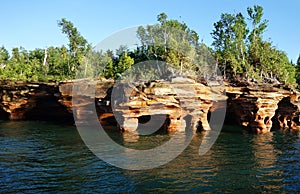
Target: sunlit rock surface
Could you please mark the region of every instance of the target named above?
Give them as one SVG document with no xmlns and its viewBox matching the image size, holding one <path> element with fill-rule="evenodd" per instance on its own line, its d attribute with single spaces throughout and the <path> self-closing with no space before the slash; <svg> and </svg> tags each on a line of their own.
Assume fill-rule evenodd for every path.
<svg viewBox="0 0 300 194">
<path fill-rule="evenodd" d="M 213 101 L 221 100 L 226 101 L 226 95 L 220 95 L 217 100 L 213 98 L 211 88 L 200 83 L 197 83 L 189 79 L 175 79 L 169 82 L 165 81 L 154 81 L 147 83 L 142 83 L 128 87 L 126 84 L 118 86 L 126 88 L 125 93 L 121 95 L 128 97 L 120 100 L 122 101 L 115 104 L 115 111 L 121 118 L 120 128 L 125 131 L 133 131 L 137 129 L 139 125 L 139 121 L 145 116 L 149 116 L 151 120 L 156 120 L 155 115 L 164 115 L 165 118 L 158 117 L 158 120 L 164 120 L 161 124 L 154 127 L 158 128 L 160 127 L 170 132 L 190 130 L 196 131 L 197 130 L 210 130 L 210 128 L 207 117 L 210 109 L 213 105 Z"/>
<path fill-rule="evenodd" d="M 232 87 L 228 86 L 226 90 L 228 97 L 227 120 L 231 122 L 245 127 L 251 131 L 257 133 L 263 133 L 271 131 L 272 127 L 277 128 L 286 129 L 284 128 L 294 129 L 299 128 L 299 93 L 291 90 L 283 89 L 276 87 L 257 86 L 255 87 L 251 86 L 243 87 Z M 273 126 L 273 122 L 275 123 Z"/>
<path fill-rule="evenodd" d="M 156 80 L 147 82 L 133 83 L 129 84 L 125 82 L 116 83 L 112 80 L 101 79 L 93 80 L 74 80 L 57 83 L 2 83 L 0 87 L 0 120 L 48 120 L 75 121 L 79 124 L 87 124 L 95 118 L 104 126 L 117 126 L 121 131 L 146 134 L 154 128 L 168 132 L 184 131 L 211 130 L 210 117 L 215 111 L 226 110 L 226 123 L 239 125 L 252 132 L 263 133 L 278 129 L 300 129 L 300 94 L 288 88 L 265 86 L 253 86 L 233 87 L 228 84 L 224 86 L 220 84 L 198 83 L 191 79 L 185 78 L 175 78 L 170 81 Z"/>
<path fill-rule="evenodd" d="M 58 102 L 59 96 L 58 85 L 55 83 L 25 83 L 21 82 L 13 83 L 12 82 L 6 83 L 2 83 L 0 87 L 0 92 L 1 102 L 0 101 L 1 114 L 0 115 L 2 120 L 8 119 L 13 120 L 67 120 L 71 118 L 64 106 L 63 106 Z"/>
</svg>

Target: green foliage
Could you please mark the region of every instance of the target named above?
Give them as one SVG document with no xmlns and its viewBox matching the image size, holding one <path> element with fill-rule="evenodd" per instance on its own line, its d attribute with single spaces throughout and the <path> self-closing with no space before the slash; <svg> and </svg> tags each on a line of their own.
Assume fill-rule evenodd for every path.
<svg viewBox="0 0 300 194">
<path fill-rule="evenodd" d="M 93 52 L 94 57 L 91 57 L 93 62 L 92 64 L 93 73 L 94 73 L 93 77 L 96 77 L 103 76 L 107 78 L 111 78 L 114 77 L 113 56 L 108 50 L 107 52 L 103 54 L 102 52 Z"/>
<path fill-rule="evenodd" d="M 4 46 L 3 45 L 0 49 L 0 62 L 3 66 L 4 65 L 7 63 L 10 56 L 9 57 L 9 52 L 6 50 Z"/>
<path fill-rule="evenodd" d="M 169 19 L 165 13 L 162 13 L 157 16 L 158 24 L 152 25 L 148 25 L 145 27 L 140 26 L 137 31 L 137 35 L 141 42 L 142 47 L 137 50 L 140 57 L 144 56 L 139 53 L 143 53 L 149 60 L 164 61 L 169 64 L 176 68 L 177 67 L 180 74 L 184 71 L 191 75 L 198 75 L 203 72 L 199 69 L 206 69 L 197 67 L 197 66 L 205 64 L 198 60 L 201 60 L 198 55 L 204 50 L 208 51 L 205 53 L 208 54 L 209 47 L 203 47 L 203 43 L 199 44 L 199 37 L 196 31 L 189 28 L 184 22 L 180 22 L 177 20 Z M 160 67 L 157 64 L 158 73 L 162 74 Z M 205 59 L 202 57 L 202 61 Z"/>
<path fill-rule="evenodd" d="M 66 34 L 66 35 L 69 41 L 68 47 L 69 46 L 68 52 L 69 50 L 69 58 L 68 67 L 67 71 L 70 78 L 74 78 L 75 77 L 75 73 L 78 68 L 84 61 L 84 56 L 91 50 L 91 46 L 89 45 L 87 41 L 78 31 L 76 27 L 74 27 L 73 23 L 69 21 L 68 21 L 64 18 L 62 18 L 59 22 L 58 20 L 58 25 L 61 29 L 62 33 Z"/>
<path fill-rule="evenodd" d="M 156 79 L 164 75 L 170 76 L 181 75 L 184 70 L 190 76 L 199 76 L 207 78 L 213 74 L 218 67 L 226 78 L 242 77 L 248 80 L 255 77 L 258 81 L 269 80 L 277 80 L 290 84 L 300 83 L 300 55 L 295 67 L 289 60 L 286 54 L 274 46 L 270 40 L 263 40 L 263 34 L 267 27 L 268 21 L 263 19 L 263 8 L 256 5 L 247 9 L 247 21 L 242 13 L 231 14 L 227 13 L 222 14 L 220 20 L 214 23 L 214 29 L 212 33 L 213 41 L 213 50 L 199 40 L 197 32 L 191 29 L 183 22 L 169 18 L 166 14 L 162 13 L 157 16 L 157 24 L 138 28 L 137 35 L 142 44 L 134 50 L 129 50 L 126 45 L 122 45 L 114 52 L 109 50 L 97 52 L 93 51 L 91 46 L 72 23 L 64 18 L 58 21 L 58 26 L 68 39 L 68 46 L 42 48 L 28 51 L 21 47 L 12 49 L 11 56 L 4 46 L 0 47 L 0 79 L 13 80 L 27 80 L 42 81 L 74 79 L 72 78 L 103 77 L 116 79 L 122 76 L 133 80 L 139 77 L 151 79 Z M 172 69 L 165 66 L 163 62 L 172 65 Z M 143 62 L 140 66 L 136 67 L 132 64 Z M 137 76 L 136 78 L 129 76 Z"/>
<path fill-rule="evenodd" d="M 127 69 L 131 67 L 131 65 L 135 64 L 134 63 L 134 59 L 133 59 L 129 56 L 128 55 L 126 51 L 124 54 L 124 55 L 121 56 L 117 66 L 116 66 L 115 70 L 116 74 L 119 74 L 123 72 Z"/>
<path fill-rule="evenodd" d="M 70 69 L 68 65 L 72 59 L 69 52 L 65 46 L 60 47 L 50 47 L 46 49 L 36 49 L 28 52 L 28 51 L 21 47 L 12 49 L 12 55 L 10 58 L 7 51 L 4 47 L 0 48 L 0 58 L 1 68 L 0 75 L 1 79 L 14 80 L 28 80 L 39 81 L 58 80 L 62 80 L 70 77 Z M 72 34 L 69 35 L 72 37 Z"/>
<path fill-rule="evenodd" d="M 9 77 L 16 80 L 25 80 L 29 78 L 34 74 L 33 69 L 34 68 L 30 65 L 26 65 L 30 62 L 29 59 L 29 54 L 24 48 L 20 47 L 21 48 L 13 48 L 12 51 L 12 56 L 10 60 L 4 69 L 3 74 L 4 77 Z"/>
<path fill-rule="evenodd" d="M 61 27 L 62 32 L 67 35 L 69 41 L 68 48 L 64 46 L 60 47 L 51 47 L 44 49 L 36 49 L 28 52 L 22 47 L 12 49 L 12 56 L 10 57 L 7 50 L 3 47 L 0 48 L 0 78 L 10 80 L 29 80 L 38 81 L 61 80 L 70 79 L 75 78 L 75 73 L 79 68 L 80 64 L 84 63 L 84 56 L 91 50 L 91 46 L 87 42 L 80 34 L 77 29 L 71 22 L 63 18 L 63 19 L 58 22 L 58 26 Z"/>
<path fill-rule="evenodd" d="M 271 80 L 278 80 L 292 85 L 296 83 L 295 76 L 296 72 L 294 66 L 290 63 L 286 54 L 274 47 L 270 41 L 263 40 L 263 34 L 267 27 L 268 20 L 263 20 L 263 8 L 256 5 L 247 9 L 247 13 L 249 18 L 249 25 L 246 21 L 245 18 L 241 13 L 235 14 L 222 14 L 220 20 L 214 24 L 214 29 L 212 33 L 214 50 L 219 66 L 225 77 L 232 78 L 238 75 L 247 79 L 254 78 L 263 81 L 264 79 Z M 229 71 L 229 75 L 225 74 Z"/>
<path fill-rule="evenodd" d="M 235 76 L 237 73 L 241 73 L 244 71 L 250 71 L 249 65 L 247 61 L 246 54 L 246 44 L 245 44 L 248 31 L 246 27 L 247 25 L 243 16 L 241 13 L 233 15 L 234 14 L 221 14 L 221 20 L 214 24 L 214 30 L 212 34 L 214 41 L 212 45 L 215 47 L 215 54 L 218 62 L 220 66 L 219 68 L 223 71 L 225 77 L 226 69 L 231 68 Z"/>
<path fill-rule="evenodd" d="M 300 89 L 300 54 L 297 60 L 296 66 L 295 70 L 296 68 L 296 75 L 295 78 L 296 76 L 296 81 L 298 85 L 298 89 Z"/>
</svg>

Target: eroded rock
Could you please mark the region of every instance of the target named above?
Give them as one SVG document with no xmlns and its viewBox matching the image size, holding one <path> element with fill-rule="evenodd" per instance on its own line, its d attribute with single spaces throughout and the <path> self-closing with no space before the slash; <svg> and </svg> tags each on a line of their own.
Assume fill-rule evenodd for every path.
<svg viewBox="0 0 300 194">
<path fill-rule="evenodd" d="M 272 127 L 279 129 L 295 129 L 300 130 L 300 103 L 299 98 L 300 100 L 300 95 L 295 94 L 287 97 L 284 97 L 278 104 L 278 108 L 275 115 L 273 119 L 274 121 L 274 126 Z"/>
<path fill-rule="evenodd" d="M 290 96 L 296 95 L 297 96 L 296 92 L 285 90 L 279 88 L 273 87 L 265 87 L 261 86 L 253 87 L 248 86 L 246 87 L 227 87 L 228 104 L 227 115 L 227 120 L 230 120 L 232 122 L 245 127 L 251 131 L 257 133 L 263 133 L 271 131 L 273 125 L 273 121 L 277 123 L 277 127 L 282 128 L 288 127 L 295 128 L 300 123 L 294 122 L 293 127 L 292 124 L 287 124 L 288 120 L 297 120 L 297 116 L 299 112 L 299 110 L 297 114 L 296 106 L 289 100 L 285 103 L 281 103 L 282 99 L 286 98 L 290 99 Z"/>
<path fill-rule="evenodd" d="M 2 83 L 0 87 L 0 94 L 1 100 L 0 104 L 2 111 L 2 118 L 0 119 L 5 119 L 7 117 L 11 120 L 55 120 L 55 121 L 60 119 L 65 120 L 70 119 L 70 115 L 66 112 L 64 107 L 58 102 L 57 94 L 59 93 L 58 89 L 58 85 L 55 83 L 32 83 L 20 82 L 16 83 L 10 82 L 8 83 Z"/>
<path fill-rule="evenodd" d="M 145 83 L 125 84 L 115 85 L 116 94 L 112 92 L 115 81 L 102 79 L 94 80 L 76 80 L 57 83 L 3 83 L 0 87 L 0 119 L 23 120 L 58 120 L 73 119 L 73 112 L 76 119 L 82 122 L 82 124 L 87 124 L 92 115 L 97 114 L 98 119 L 102 125 L 115 125 L 119 124 L 119 128 L 123 131 L 134 133 L 152 131 L 154 125 L 161 130 L 170 132 L 183 131 L 190 129 L 194 131 L 199 130 L 210 130 L 209 117 L 212 112 L 227 109 L 226 121 L 243 126 L 250 131 L 257 133 L 263 133 L 275 129 L 300 129 L 300 94 L 295 91 L 278 87 L 255 86 L 248 86 L 236 87 L 226 86 L 226 97 L 224 93 L 224 87 L 219 85 L 209 86 L 209 82 L 205 85 L 186 78 L 177 78 L 170 81 L 153 81 Z M 79 93 L 74 100 L 74 83 Z M 227 106 L 224 102 L 228 96 Z"/>
<path fill-rule="evenodd" d="M 213 104 L 213 100 L 211 88 L 191 80 L 184 78 L 177 78 L 171 82 L 163 81 L 149 82 L 147 87 L 140 85 L 130 86 L 125 84 L 121 84 L 117 87 L 123 87 L 124 94 L 119 94 L 128 98 L 124 99 L 121 99 L 115 103 L 115 110 L 121 118 L 120 128 L 124 131 L 129 131 L 131 132 L 137 130 L 138 126 L 138 119 L 145 115 L 153 116 L 154 115 L 165 115 L 165 122 L 161 124 L 161 127 L 165 127 L 167 131 L 172 132 L 190 130 L 196 131 L 197 130 L 210 130 L 210 126 L 207 119 L 209 111 Z M 222 100 L 226 100 L 224 94 Z"/>
</svg>

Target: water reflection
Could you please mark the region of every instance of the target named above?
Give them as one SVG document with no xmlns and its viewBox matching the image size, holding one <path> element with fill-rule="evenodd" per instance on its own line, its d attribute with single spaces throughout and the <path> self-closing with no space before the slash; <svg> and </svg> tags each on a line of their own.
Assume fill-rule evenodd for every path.
<svg viewBox="0 0 300 194">
<path fill-rule="evenodd" d="M 9 122 L 0 124 L 0 193 L 35 192 L 64 192 L 71 193 L 75 192 L 84 193 L 90 192 L 95 193 L 117 193 L 132 192 L 143 193 L 148 192 L 155 193 L 161 192 L 165 193 L 184 192 L 202 193 L 207 192 L 245 192 L 249 193 L 266 192 L 284 193 L 289 192 L 295 193 L 300 190 L 300 142 L 299 133 L 290 131 L 276 132 L 258 135 L 236 133 L 232 132 L 228 133 L 222 132 L 211 150 L 201 157 L 197 154 L 204 134 L 197 133 L 186 150 L 174 160 L 167 164 L 155 169 L 140 171 L 129 171 L 114 167 L 100 160 L 89 151 L 82 141 L 74 126 L 53 125 L 48 123 L 26 122 Z M 126 144 L 130 146 L 137 146 L 141 149 L 148 149 L 159 145 L 170 137 L 163 135 L 155 135 L 139 139 L 139 144 Z M 121 144 L 125 143 L 122 136 L 117 133 L 113 133 L 114 139 Z"/>
<path fill-rule="evenodd" d="M 278 155 L 281 154 L 281 151 L 276 149 L 273 145 L 277 142 L 274 139 L 274 133 L 267 133 L 265 134 L 257 135 L 252 138 L 253 155 L 255 159 L 256 163 L 256 168 L 258 169 L 258 173 L 257 177 L 259 182 L 261 183 L 260 187 L 262 187 L 265 189 L 272 190 L 277 189 L 275 190 L 279 190 L 284 186 L 282 183 L 283 179 L 283 171 L 280 171 L 282 170 L 276 168 L 276 163 Z"/>
<path fill-rule="evenodd" d="M 278 136 L 284 138 L 283 134 L 274 134 L 274 133 L 259 135 L 246 134 L 222 133 L 213 148 L 206 155 L 199 156 L 197 151 L 203 137 L 203 134 L 197 134 L 188 149 L 173 161 L 159 168 L 146 171 L 140 171 L 136 172 L 126 171 L 125 174 L 143 185 L 152 185 L 152 187 L 140 188 L 139 186 L 136 191 L 166 192 L 164 191 L 181 192 L 234 192 L 238 191 L 253 192 L 295 191 L 295 188 L 299 189 L 299 184 L 294 178 L 287 185 L 285 182 L 286 178 L 292 174 L 299 174 L 299 168 L 296 171 L 287 173 L 280 167 L 279 162 L 283 160 L 281 157 L 286 150 L 285 144 L 276 148 L 278 142 Z M 289 168 L 294 167 L 296 163 L 299 166 L 299 161 L 293 161 L 293 164 L 285 164 Z M 300 153 L 297 150 L 298 159 Z M 155 179 L 155 185 L 151 184 Z"/>
</svg>

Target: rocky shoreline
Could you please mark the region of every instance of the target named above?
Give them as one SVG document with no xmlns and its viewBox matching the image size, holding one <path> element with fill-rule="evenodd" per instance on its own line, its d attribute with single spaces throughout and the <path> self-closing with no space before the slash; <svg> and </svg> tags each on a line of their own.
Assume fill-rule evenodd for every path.
<svg viewBox="0 0 300 194">
<path fill-rule="evenodd" d="M 185 78 L 177 78 L 170 81 L 165 81 L 161 80 L 144 83 L 137 83 L 126 88 L 119 83 L 118 87 L 124 87 L 121 93 L 117 95 L 119 98 L 111 100 L 112 88 L 116 82 L 106 79 L 93 80 L 93 84 L 90 84 L 90 80 L 84 80 L 68 81 L 57 83 L 13 83 L 9 82 L 1 84 L 0 89 L 1 102 L 0 103 L 0 120 L 41 120 L 74 122 L 74 117 L 79 121 L 84 122 L 92 113 L 90 110 L 90 105 L 96 106 L 96 110 L 99 121 L 104 126 L 118 125 L 118 127 L 121 131 L 136 132 L 139 125 L 151 128 L 151 125 L 147 126 L 147 121 L 151 118 L 154 123 L 162 120 L 161 130 L 172 132 L 186 129 L 188 125 L 194 131 L 210 130 L 209 120 L 211 115 L 217 112 L 226 111 L 225 123 L 237 125 L 241 126 L 250 132 L 259 133 L 264 133 L 278 129 L 289 129 L 300 130 L 300 94 L 290 89 L 277 86 L 248 86 L 234 87 L 227 84 L 223 85 L 198 83 L 193 80 Z M 76 83 L 81 85 L 81 94 L 76 96 L 73 100 L 73 87 Z M 95 93 L 90 94 L 89 89 L 96 86 Z M 113 115 L 117 115 L 118 123 Z M 111 105 L 115 106 L 113 112 Z"/>
</svg>

